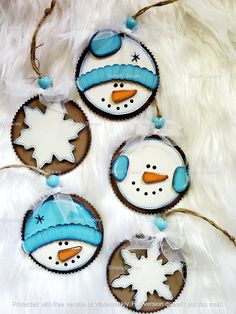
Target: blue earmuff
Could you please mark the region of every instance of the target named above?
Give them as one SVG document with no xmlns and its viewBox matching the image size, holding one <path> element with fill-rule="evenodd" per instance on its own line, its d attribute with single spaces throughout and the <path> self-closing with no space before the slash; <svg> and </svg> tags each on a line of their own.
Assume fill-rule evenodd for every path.
<svg viewBox="0 0 236 314">
<path fill-rule="evenodd" d="M 128 169 L 129 167 L 129 160 L 127 156 L 125 155 L 121 155 L 117 157 L 112 163 L 111 171 L 113 176 L 116 180 L 120 182 L 124 180 L 126 178 Z"/>
<path fill-rule="evenodd" d="M 112 30 L 104 30 L 99 32 L 98 32 L 91 38 L 89 47 L 92 54 L 97 57 L 105 57 L 111 55 L 115 53 L 120 49 L 122 45 L 122 41 L 121 36 L 120 34 Z"/>
<path fill-rule="evenodd" d="M 181 166 L 176 168 L 174 173 L 172 185 L 174 189 L 177 193 L 180 193 L 184 191 L 188 188 L 190 182 L 189 173 L 187 168 L 183 166 Z"/>
</svg>

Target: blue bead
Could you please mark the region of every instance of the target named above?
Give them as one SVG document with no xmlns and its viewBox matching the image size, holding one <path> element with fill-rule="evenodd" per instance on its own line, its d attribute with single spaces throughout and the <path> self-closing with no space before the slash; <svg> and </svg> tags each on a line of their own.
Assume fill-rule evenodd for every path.
<svg viewBox="0 0 236 314">
<path fill-rule="evenodd" d="M 60 182 L 59 176 L 55 175 L 53 175 L 49 176 L 46 180 L 46 184 L 51 187 L 54 188 L 58 186 L 59 186 Z"/>
<path fill-rule="evenodd" d="M 133 30 L 136 26 L 137 28 L 137 20 L 131 17 L 128 17 L 126 21 L 126 27 L 131 30 Z"/>
<path fill-rule="evenodd" d="M 46 89 L 52 87 L 52 80 L 47 76 L 43 76 L 41 77 L 40 77 L 38 81 L 38 85 L 43 89 Z"/>
<path fill-rule="evenodd" d="M 157 217 L 156 219 L 155 217 L 154 224 L 160 231 L 161 231 L 165 230 L 167 227 L 167 221 L 161 218 L 162 217 Z"/>
<path fill-rule="evenodd" d="M 152 116 L 152 121 L 155 127 L 155 128 L 159 129 L 162 128 L 165 124 L 165 118 L 161 116 L 154 116 L 153 118 Z"/>
</svg>

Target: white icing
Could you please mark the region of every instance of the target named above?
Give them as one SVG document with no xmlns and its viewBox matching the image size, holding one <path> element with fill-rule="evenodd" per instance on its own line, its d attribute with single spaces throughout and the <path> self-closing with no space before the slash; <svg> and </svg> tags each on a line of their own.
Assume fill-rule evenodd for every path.
<svg viewBox="0 0 236 314">
<path fill-rule="evenodd" d="M 132 144 L 121 154 L 125 154 L 129 159 L 129 167 L 126 178 L 121 182 L 117 182 L 117 187 L 125 199 L 130 203 L 137 207 L 149 210 L 153 209 L 157 209 L 169 204 L 178 197 L 178 193 L 176 193 L 172 186 L 173 175 L 175 170 L 178 166 L 185 166 L 184 162 L 179 152 L 172 146 L 163 141 L 155 139 L 151 139 L 140 142 L 135 148 Z M 150 184 L 145 183 L 142 178 L 144 172 L 155 172 L 161 174 L 168 175 L 168 179 L 162 182 Z M 150 168 L 145 167 L 150 164 Z M 152 167 L 156 165 L 156 170 Z M 143 194 L 147 191 L 148 195 Z M 135 185 L 131 183 L 135 181 Z M 135 190 L 139 188 L 139 191 Z"/>
<path fill-rule="evenodd" d="M 97 85 L 91 88 L 84 93 L 89 102 L 99 109 L 107 113 L 115 115 L 129 114 L 137 110 L 144 105 L 153 92 L 140 84 L 129 81 L 122 81 L 118 80 Z M 122 47 L 116 54 L 102 58 L 96 58 L 89 52 L 85 57 L 82 63 L 79 75 L 83 74 L 97 68 L 115 64 L 131 64 L 146 68 L 154 73 L 156 73 L 155 65 L 150 55 L 137 41 L 125 36 L 122 40 Z M 137 89 L 137 94 L 131 98 L 116 104 L 111 100 L 112 91 L 117 90 L 121 90 L 124 89 Z M 140 59 L 136 61 L 132 61 L 134 53 L 138 55 Z M 118 87 L 114 88 L 114 83 L 118 83 Z M 120 88 L 120 83 L 124 83 L 124 87 Z M 132 98 L 133 103 L 129 102 Z M 101 101 L 104 97 L 105 101 Z M 110 103 L 111 107 L 107 107 Z"/>
<path fill-rule="evenodd" d="M 139 84 L 128 81 L 113 81 L 105 83 L 93 87 L 85 92 L 85 95 L 89 102 L 94 104 L 97 108 L 107 113 L 115 115 L 128 114 L 133 112 L 137 110 L 144 105 L 152 93 L 151 91 Z M 128 99 L 118 103 L 114 103 L 112 100 L 112 91 L 119 90 L 131 90 L 136 89 L 137 91 L 136 95 Z M 115 89 L 114 85 L 116 82 L 118 85 Z M 121 88 L 120 86 L 121 82 L 124 86 Z M 105 99 L 105 101 L 102 100 Z"/>
<path fill-rule="evenodd" d="M 93 256 L 97 248 L 97 247 L 87 243 L 81 241 L 73 240 L 59 240 L 48 244 L 38 249 L 31 254 L 34 259 L 40 264 L 48 268 L 49 269 L 61 271 L 68 271 L 78 269 L 87 263 Z M 82 249 L 77 255 L 62 263 L 58 258 L 58 251 L 60 250 L 67 249 L 81 245 Z M 62 245 L 59 245 L 59 242 L 62 242 Z M 68 245 L 65 245 L 65 242 L 68 242 Z M 77 256 L 81 256 L 78 259 Z"/>
<path fill-rule="evenodd" d="M 171 291 L 168 285 L 164 283 L 167 279 L 166 275 L 172 275 L 177 271 L 182 269 L 181 263 L 176 261 L 174 262 L 168 262 L 162 265 L 162 260 L 157 260 L 160 254 L 156 241 L 151 246 L 147 251 L 147 257 L 141 256 L 140 260 L 135 253 L 131 253 L 126 248 L 120 251 L 126 265 L 130 266 L 127 271 L 128 271 L 128 275 L 122 275 L 116 279 L 112 283 L 112 287 L 117 288 L 126 288 L 130 286 L 132 290 L 136 291 L 134 296 L 135 308 L 138 310 L 140 310 L 147 299 L 147 293 L 154 294 L 155 290 L 159 296 L 167 300 L 172 300 L 173 296 Z"/>
<path fill-rule="evenodd" d="M 86 126 L 81 123 L 77 123 L 70 119 L 64 120 L 66 112 L 65 108 L 59 103 L 55 103 L 47 107 L 46 112 L 43 114 L 39 108 L 32 109 L 26 106 L 24 107 L 25 115 L 24 123 L 30 128 L 22 130 L 20 136 L 16 139 L 14 143 L 22 146 L 26 149 L 34 148 L 33 157 L 36 159 L 37 167 L 42 168 L 46 163 L 50 163 L 54 155 L 59 161 L 66 160 L 72 163 L 75 162 L 75 158 L 73 154 L 74 146 L 68 142 L 78 137 L 78 133 Z"/>
</svg>

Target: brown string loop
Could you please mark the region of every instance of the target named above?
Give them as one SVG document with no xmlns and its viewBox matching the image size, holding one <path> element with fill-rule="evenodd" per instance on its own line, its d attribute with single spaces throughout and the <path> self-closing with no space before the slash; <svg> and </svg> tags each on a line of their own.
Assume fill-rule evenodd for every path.
<svg viewBox="0 0 236 314">
<path fill-rule="evenodd" d="M 50 175 L 51 174 L 47 172 L 33 166 L 27 165 L 11 164 L 13 165 L 9 165 L 1 167 L 0 166 L 0 171 L 3 170 L 13 168 L 25 168 L 30 169 L 40 174 L 46 176 L 44 177 L 49 177 Z"/>
<path fill-rule="evenodd" d="M 152 5 L 147 6 L 138 11 L 135 15 L 132 16 L 132 18 L 136 19 L 141 15 L 150 9 L 154 7 L 158 7 L 170 4 L 175 2 L 179 0 L 165 0 L 167 1 L 162 1 L 154 4 Z"/>
<path fill-rule="evenodd" d="M 33 69 L 40 78 L 42 75 L 41 71 L 40 70 L 40 63 L 37 64 L 36 51 L 37 48 L 42 45 L 43 44 L 41 44 L 37 46 L 36 43 L 37 36 L 40 29 L 46 19 L 52 12 L 56 4 L 56 0 L 52 0 L 50 8 L 46 8 L 43 16 L 38 23 L 33 35 L 31 45 L 31 49 L 30 54 L 32 67 Z"/>
<path fill-rule="evenodd" d="M 217 224 L 215 222 L 208 218 L 195 211 L 183 208 L 178 208 L 170 211 L 165 212 L 162 214 L 162 218 L 165 219 L 177 213 L 182 213 L 191 215 L 202 219 L 207 222 L 218 230 L 221 231 L 236 247 L 236 238 L 230 234 L 224 229 Z"/>
</svg>

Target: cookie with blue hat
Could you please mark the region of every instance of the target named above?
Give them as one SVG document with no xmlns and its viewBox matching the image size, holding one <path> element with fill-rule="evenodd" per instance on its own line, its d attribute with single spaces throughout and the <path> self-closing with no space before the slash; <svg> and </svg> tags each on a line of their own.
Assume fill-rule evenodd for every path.
<svg viewBox="0 0 236 314">
<path fill-rule="evenodd" d="M 27 254 L 39 265 L 51 271 L 62 273 L 67 273 L 77 271 L 82 269 L 89 265 L 95 258 L 101 249 L 103 240 L 103 229 L 101 219 L 91 204 L 79 196 L 72 196 L 61 194 L 56 194 L 39 203 L 33 210 L 30 210 L 26 213 L 22 229 L 22 249 Z"/>
<path fill-rule="evenodd" d="M 162 212 L 167 209 L 171 208 L 178 203 L 188 189 L 190 181 L 188 166 L 185 154 L 173 141 L 166 137 L 161 137 L 157 135 L 152 135 L 144 138 L 140 137 L 129 140 L 124 143 L 117 149 L 112 158 L 110 172 L 110 179 L 114 192 L 125 205 L 133 210 L 147 214 L 154 214 Z"/>
<path fill-rule="evenodd" d="M 131 36 L 111 30 L 104 30 L 95 34 L 91 39 L 89 45 L 85 50 L 80 59 L 77 65 L 76 72 L 76 82 L 77 88 L 82 98 L 89 107 L 95 112 L 105 117 L 112 119 L 121 119 L 130 118 L 142 112 L 150 103 L 153 99 L 157 91 L 159 84 L 159 72 L 157 64 L 151 52 L 141 43 Z"/>
</svg>

